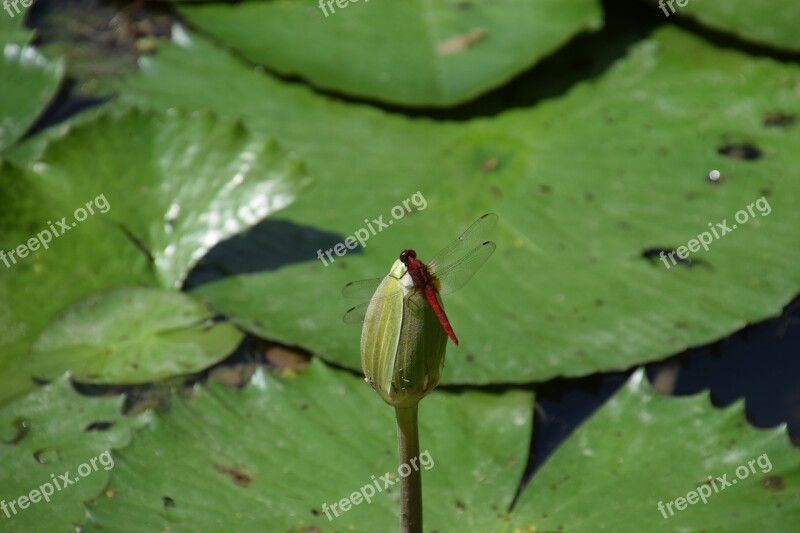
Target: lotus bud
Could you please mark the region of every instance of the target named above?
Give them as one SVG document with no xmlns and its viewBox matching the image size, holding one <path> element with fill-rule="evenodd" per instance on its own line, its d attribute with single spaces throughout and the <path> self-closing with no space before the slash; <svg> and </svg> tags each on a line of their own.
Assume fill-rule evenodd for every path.
<svg viewBox="0 0 800 533">
<path fill-rule="evenodd" d="M 415 288 L 403 262 L 397 260 L 374 294 L 368 307 L 364 321 L 361 339 L 361 361 L 366 380 L 388 404 L 398 407 L 412 407 L 438 385 L 443 366 L 447 340 L 447 335 L 426 299 Z"/>
</svg>

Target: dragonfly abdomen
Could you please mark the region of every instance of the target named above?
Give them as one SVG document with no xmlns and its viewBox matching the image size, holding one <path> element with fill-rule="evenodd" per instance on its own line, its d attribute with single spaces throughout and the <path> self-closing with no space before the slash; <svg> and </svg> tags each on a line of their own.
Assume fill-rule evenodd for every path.
<svg viewBox="0 0 800 533">
<path fill-rule="evenodd" d="M 441 304 L 438 299 L 435 291 L 431 284 L 426 284 L 424 287 L 424 293 L 427 300 L 433 309 L 442 326 L 452 341 L 457 345 L 459 345 L 458 340 Z"/>
</svg>

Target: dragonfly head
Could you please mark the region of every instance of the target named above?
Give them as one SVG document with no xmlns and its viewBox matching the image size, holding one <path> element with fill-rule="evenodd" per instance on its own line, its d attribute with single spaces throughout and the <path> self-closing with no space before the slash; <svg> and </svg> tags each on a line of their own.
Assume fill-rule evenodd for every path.
<svg viewBox="0 0 800 533">
<path fill-rule="evenodd" d="M 399 257 L 399 260 L 405 264 L 407 267 L 409 259 L 416 259 L 416 252 L 412 249 L 407 249 L 402 251 Z"/>
</svg>

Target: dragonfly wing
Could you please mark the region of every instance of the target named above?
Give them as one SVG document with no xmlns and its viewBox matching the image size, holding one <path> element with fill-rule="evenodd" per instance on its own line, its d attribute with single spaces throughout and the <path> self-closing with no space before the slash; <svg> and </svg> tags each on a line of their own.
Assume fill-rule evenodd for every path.
<svg viewBox="0 0 800 533">
<path fill-rule="evenodd" d="M 377 289 L 383 278 L 373 278 L 347 283 L 342 290 L 342 295 L 347 298 L 364 301 L 370 299 Z"/>
<path fill-rule="evenodd" d="M 496 249 L 496 244 L 490 241 L 486 241 L 473 248 L 464 255 L 459 261 L 452 263 L 440 271 L 435 273 L 440 283 L 439 293 L 445 295 L 453 292 L 464 286 L 488 259 Z"/>
<path fill-rule="evenodd" d="M 364 317 L 371 302 L 374 298 L 375 292 L 384 278 L 376 278 L 348 283 L 342 290 L 344 296 L 348 298 L 359 299 L 364 302 L 347 310 L 343 318 L 344 323 L 353 324 L 363 322 Z M 394 297 L 403 290 L 401 285 L 395 289 L 388 291 L 380 297 L 378 301 Z"/>
<path fill-rule="evenodd" d="M 351 308 L 347 310 L 343 317 L 343 321 L 348 324 L 358 324 L 363 323 L 365 316 L 371 301 L 368 301 Z M 405 305 L 409 305 L 419 312 L 422 305 L 426 305 L 424 300 L 417 301 L 413 298 L 409 298 L 405 300 Z M 382 300 L 395 296 L 396 292 L 395 290 L 392 294 L 379 298 Z"/>
<path fill-rule="evenodd" d="M 428 264 L 432 270 L 437 276 L 449 266 L 458 262 L 473 250 L 477 246 L 488 240 L 488 237 L 492 230 L 498 222 L 498 216 L 493 213 L 488 213 L 481 217 L 462 233 L 462 235 L 439 252 Z"/>
<path fill-rule="evenodd" d="M 343 321 L 348 324 L 353 324 L 362 323 L 364 319 L 370 302 L 365 302 L 347 310 L 343 317 Z"/>
</svg>

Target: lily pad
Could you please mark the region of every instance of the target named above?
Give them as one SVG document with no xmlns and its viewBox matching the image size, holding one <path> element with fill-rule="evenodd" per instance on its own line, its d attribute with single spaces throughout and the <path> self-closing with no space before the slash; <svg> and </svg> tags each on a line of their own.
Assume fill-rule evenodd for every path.
<svg viewBox="0 0 800 533">
<path fill-rule="evenodd" d="M 188 270 L 215 242 L 247 229 L 292 201 L 309 182 L 298 159 L 279 148 L 272 140 L 248 131 L 238 122 L 218 119 L 210 114 L 155 113 L 130 110 L 119 114 L 107 113 L 67 130 L 63 136 L 50 141 L 40 161 L 27 165 L 1 164 L 0 169 L 0 196 L 5 207 L 0 213 L 0 249 L 5 252 L 0 274 L 0 398 L 6 399 L 32 388 L 31 374 L 17 362 L 26 357 L 33 342 L 59 312 L 90 294 L 122 286 L 156 286 L 177 288 Z"/>
<path fill-rule="evenodd" d="M 511 523 L 515 531 L 729 531 L 733 532 L 770 531 L 792 531 L 800 519 L 800 451 L 790 445 L 785 425 L 769 430 L 758 430 L 749 425 L 742 400 L 722 410 L 712 408 L 708 393 L 680 398 L 655 395 L 642 370 L 638 370 L 620 391 L 566 441 L 534 476 L 522 494 L 512 514 Z M 698 490 L 705 495 L 705 502 L 696 494 L 686 501 L 687 493 Z"/>
<path fill-rule="evenodd" d="M 29 44 L 34 35 L 33 31 L 25 27 L 24 21 L 26 16 L 27 9 L 18 3 L 16 7 L 9 4 L 9 10 L 0 11 L 4 16 L 0 18 L 0 42 L 4 43 L 14 43 L 22 46 Z M 21 11 L 19 13 L 15 12 L 17 8 Z"/>
<path fill-rule="evenodd" d="M 385 531 L 398 524 L 398 473 L 394 413 L 363 381 L 316 361 L 298 378 L 280 379 L 258 370 L 247 387 L 238 392 L 218 385 L 197 388 L 195 399 L 175 399 L 170 410 L 140 432 L 130 449 L 114 456 L 117 465 L 108 491 L 89 507 L 90 529 L 108 531 L 200 531 L 223 527 L 243 531 L 304 531 L 308 530 Z M 532 395 L 517 391 L 496 395 L 474 392 L 460 394 L 432 393 L 420 406 L 420 468 L 424 482 L 426 529 L 435 530 L 489 531 L 510 504 L 526 461 L 532 411 Z M 370 504 L 362 503 L 336 517 L 330 506 L 386 475 L 392 487 L 381 481 Z"/>
<path fill-rule="evenodd" d="M 0 528 L 4 531 L 61 531 L 74 530 L 74 525 L 85 518 L 83 502 L 98 495 L 107 484 L 115 464 L 113 452 L 130 444 L 132 430 L 149 422 L 150 414 L 133 418 L 121 415 L 121 398 L 90 398 L 81 396 L 72 389 L 67 375 L 21 399 L 0 408 L 0 461 L 4 467 L 0 471 L 0 500 L 6 508 L 0 510 Z M 49 492 L 53 492 L 45 500 L 41 494 L 33 495 L 34 503 L 17 500 L 23 496 L 30 497 L 33 490 Z M 61 477 L 66 473 L 71 484 Z"/>
<path fill-rule="evenodd" d="M 142 383 L 199 371 L 217 362 L 233 351 L 244 336 L 238 329 L 228 324 L 216 323 L 208 310 L 199 302 L 184 293 L 152 288 L 120 288 L 104 294 L 95 294 L 71 306 L 41 334 L 34 344 L 31 357 L 26 360 L 26 367 L 38 377 L 45 380 L 70 368 L 75 380 L 83 382 L 113 384 Z"/>
<path fill-rule="evenodd" d="M 182 5 L 180 11 L 193 25 L 240 52 L 251 61 L 287 75 L 299 75 L 320 87 L 358 96 L 405 105 L 425 105 L 446 106 L 466 101 L 502 84 L 548 55 L 581 31 L 598 29 L 603 22 L 600 2 L 593 0 L 562 2 L 550 0 L 506 0 L 502 2 L 444 1 L 371 2 L 358 0 L 320 3 L 303 0 L 257 1 L 235 4 Z"/>
<path fill-rule="evenodd" d="M 442 382 L 525 382 L 629 367 L 719 339 L 746 325 L 777 314 L 799 290 L 800 214 L 791 203 L 800 193 L 797 165 L 800 128 L 773 126 L 770 116 L 800 114 L 796 92 L 800 82 L 799 67 L 717 48 L 677 28 L 657 31 L 595 82 L 580 85 L 563 98 L 487 120 L 456 124 L 407 119 L 357 105 L 338 103 L 257 73 L 196 37 L 181 35 L 180 45 L 164 45 L 121 90 L 123 101 L 158 107 L 213 105 L 220 114 L 243 117 L 252 129 L 277 136 L 283 144 L 303 155 L 318 185 L 281 216 L 298 229 L 269 255 L 289 258 L 274 272 L 243 268 L 237 257 L 226 268 L 239 275 L 194 290 L 216 308 L 256 335 L 303 347 L 349 368 L 359 369 L 358 330 L 341 324 L 340 316 L 347 306 L 339 291 L 348 281 L 385 275 L 401 249 L 412 246 L 425 261 L 480 215 L 493 210 L 501 219 L 493 238 L 499 249 L 468 286 L 445 299 L 445 307 L 461 341 L 460 353 L 450 353 Z M 317 256 L 381 216 L 388 223 L 392 210 L 419 191 L 426 201 L 349 253 L 326 266 Z M 720 222 L 732 230 L 690 256 L 694 263 L 665 266 L 658 253 L 684 246 Z M 735 214 L 744 209 L 748 222 L 733 230 Z M 714 168 L 725 178 L 714 183 L 707 177 Z M 269 224 L 257 229 L 270 236 Z"/>
<path fill-rule="evenodd" d="M 772 531 L 788 530 L 799 514 L 800 454 L 790 445 L 785 426 L 761 431 L 749 426 L 741 402 L 722 410 L 711 407 L 707 392 L 683 399 L 655 395 L 641 370 L 588 421 L 578 429 L 533 477 L 510 515 L 505 514 L 524 461 L 530 418 L 530 395 L 514 391 L 497 396 L 474 392 L 458 394 L 435 392 L 421 404 L 421 449 L 429 451 L 431 469 L 423 469 L 426 529 L 442 531 L 642 530 L 646 523 L 669 528 L 751 531 L 755 524 L 767 524 Z M 397 482 L 392 413 L 365 384 L 316 362 L 299 378 L 280 379 L 258 371 L 247 388 L 237 392 L 218 385 L 196 389 L 196 398 L 175 400 L 172 409 L 142 431 L 132 445 L 114 456 L 118 465 L 106 494 L 90 505 L 88 527 L 100 531 L 196 530 L 225 523 L 243 531 L 263 530 L 264 525 L 283 530 L 384 531 L 397 523 L 397 491 L 395 486 L 336 517 L 330 506 L 387 473 Z M 657 504 L 670 502 L 708 483 L 708 475 L 715 479 L 707 504 L 696 503 L 680 512 L 674 505 L 665 520 Z M 240 437 L 232 441 L 226 436 L 234 432 Z"/>
<path fill-rule="evenodd" d="M 771 0 L 756 2 L 745 0 L 727 0 L 723 2 L 707 2 L 695 0 L 683 0 L 683 7 L 673 0 L 672 5 L 668 2 L 658 3 L 666 17 L 684 16 L 692 18 L 710 28 L 732 34 L 744 40 L 771 47 L 800 53 L 800 34 L 797 30 L 797 22 L 800 18 L 800 4 L 793 2 L 783 2 L 779 0 Z"/>
<path fill-rule="evenodd" d="M 35 48 L 14 41 L 24 40 L 21 33 L 0 36 L 0 85 L 2 92 L 0 99 L 0 153 L 6 150 L 26 133 L 55 97 L 62 81 L 64 70 L 63 62 L 59 60 L 48 60 Z"/>
</svg>

